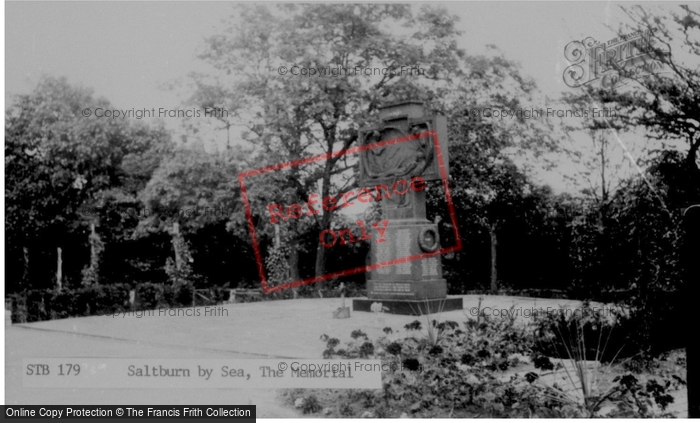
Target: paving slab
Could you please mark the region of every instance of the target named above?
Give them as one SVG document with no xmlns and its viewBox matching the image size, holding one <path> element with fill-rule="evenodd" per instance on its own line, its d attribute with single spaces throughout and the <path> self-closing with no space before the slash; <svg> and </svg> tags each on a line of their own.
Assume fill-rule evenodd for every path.
<svg viewBox="0 0 700 423">
<path fill-rule="evenodd" d="M 319 358 L 325 346 L 318 338 L 324 334 L 341 339 L 350 339 L 350 333 L 356 329 L 361 329 L 373 338 L 383 335 L 382 329 L 388 326 L 396 330 L 415 320 L 425 321 L 425 316 L 408 316 L 352 311 L 349 319 L 332 319 L 332 313 L 341 305 L 340 298 L 326 299 L 307 299 L 231 304 L 213 307 L 182 308 L 179 316 L 172 316 L 178 309 L 159 310 L 139 318 L 132 313 L 116 316 L 95 316 L 47 321 L 13 326 L 47 330 L 69 334 L 82 334 L 168 346 L 195 347 L 210 350 L 254 355 L 260 357 L 299 358 Z M 579 301 L 560 299 L 539 299 L 520 297 L 482 296 L 481 308 L 495 315 L 514 306 L 515 311 L 535 308 L 556 309 L 563 307 L 571 308 L 580 305 Z M 446 312 L 430 317 L 440 320 L 464 321 L 475 316 L 480 296 L 463 296 L 464 310 Z M 218 316 L 205 316 L 205 312 L 216 312 Z M 518 318 L 525 321 L 521 311 Z M 351 299 L 346 299 L 346 305 L 351 304 Z"/>
<path fill-rule="evenodd" d="M 319 339 L 325 334 L 347 342 L 353 330 L 360 329 L 373 339 L 383 335 L 383 328 L 403 329 L 404 325 L 418 319 L 422 321 L 425 317 L 394 315 L 353 311 L 348 319 L 333 319 L 332 314 L 341 304 L 340 298 L 326 299 L 306 299 L 230 304 L 220 306 L 156 310 L 138 317 L 133 313 L 116 316 L 91 316 L 6 326 L 6 404 L 199 404 L 257 404 L 260 417 L 301 417 L 298 411 L 285 405 L 275 390 L 249 389 L 164 389 L 155 390 L 26 388 L 22 386 L 22 359 L 29 358 L 91 357 L 102 358 L 196 358 L 203 359 L 226 358 L 320 358 L 326 344 Z M 508 309 L 576 307 L 580 302 L 569 300 L 490 296 L 483 296 L 481 308 Z M 432 318 L 462 322 L 468 320 L 479 303 L 479 295 L 463 296 L 465 310 L 446 312 Z M 347 306 L 352 299 L 346 299 Z"/>
</svg>

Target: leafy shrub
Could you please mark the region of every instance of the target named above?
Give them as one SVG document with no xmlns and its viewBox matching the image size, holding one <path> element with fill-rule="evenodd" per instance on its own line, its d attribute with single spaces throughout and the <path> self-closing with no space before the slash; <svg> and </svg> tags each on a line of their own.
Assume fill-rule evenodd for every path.
<svg viewBox="0 0 700 423">
<path fill-rule="evenodd" d="M 628 357 L 637 352 L 630 348 L 630 329 L 629 321 L 622 311 L 605 308 L 603 313 L 586 301 L 578 309 L 563 309 L 558 313 L 546 313 L 534 315 L 535 327 L 535 343 L 537 352 L 549 357 L 569 359 L 576 353 L 574 358 L 586 360 L 599 360 L 603 362 L 609 362 L 616 358 Z"/>
<path fill-rule="evenodd" d="M 51 301 L 51 319 L 58 319 L 67 318 L 78 314 L 76 310 L 77 304 L 77 298 L 74 292 L 64 289 L 56 292 Z"/>
<path fill-rule="evenodd" d="M 629 342 L 633 351 L 642 352 L 649 359 L 667 351 L 685 347 L 685 343 L 688 338 L 685 335 L 684 318 L 682 306 L 683 302 L 679 292 L 667 292 L 659 290 L 642 295 L 638 292 L 631 293 L 625 300 L 629 310 L 629 316 L 624 323 L 629 327 Z"/>
<path fill-rule="evenodd" d="M 26 316 L 25 321 L 30 322 L 47 320 L 50 315 L 47 309 L 47 304 L 50 304 L 51 292 L 50 290 L 32 290 L 26 292 L 25 297 Z"/>
<path fill-rule="evenodd" d="M 394 370 L 384 374 L 384 400 L 401 403 L 399 407 L 415 412 L 424 408 L 481 407 L 485 395 L 501 383 L 490 373 L 507 369 L 518 364 L 518 354 L 529 355 L 534 341 L 524 327 L 516 325 L 514 319 L 493 320 L 483 315 L 479 321 L 470 321 L 461 326 L 457 322 L 447 321 L 439 324 L 434 320 L 430 323 L 438 333 L 437 343 L 414 332 L 422 327 L 418 321 L 405 326 L 409 333 L 405 338 L 391 340 L 383 337 L 371 343 L 362 331 L 353 331 L 351 341 L 341 349 L 338 339 L 323 336 L 322 340 L 326 342 L 326 349 L 323 354 L 324 358 L 378 358 L 388 363 Z M 385 330 L 386 334 L 395 332 Z"/>
<path fill-rule="evenodd" d="M 91 290 L 95 293 L 93 314 L 103 315 L 124 312 L 130 308 L 129 297 L 130 299 L 130 286 L 127 284 L 116 284 L 112 285 L 98 285 L 82 289 L 85 290 Z"/>
<path fill-rule="evenodd" d="M 193 260 L 191 251 L 192 249 L 190 244 L 179 231 L 175 231 L 171 234 L 175 250 L 179 252 L 180 258 L 180 262 L 179 267 L 174 259 L 170 257 L 166 258 L 165 272 L 171 285 L 175 286 L 188 284 L 188 282 L 192 280 L 193 272 L 191 264 Z"/>
<path fill-rule="evenodd" d="M 129 299 L 130 288 L 128 284 L 101 285 L 94 285 L 73 290 L 65 288 L 58 290 L 30 290 L 9 296 L 12 304 L 12 322 L 21 323 L 109 313 L 124 311 L 130 308 Z"/>
<path fill-rule="evenodd" d="M 87 287 L 83 289 L 79 289 L 74 291 L 73 292 L 76 298 L 76 307 L 74 310 L 76 316 L 87 316 L 97 314 L 96 303 L 97 293 L 95 288 L 96 286 L 91 287 Z"/>
<path fill-rule="evenodd" d="M 229 300 L 229 292 L 228 288 L 216 286 L 211 288 L 211 298 L 213 302 L 212 306 L 213 305 L 222 303 Z"/>
<path fill-rule="evenodd" d="M 536 369 L 551 370 L 555 365 L 537 349 L 537 340 L 530 328 L 516 324 L 515 319 L 492 319 L 482 314 L 475 320 L 470 320 L 461 325 L 451 321 L 430 323 L 439 333 L 436 343 L 417 332 L 421 325 L 415 322 L 406 326 L 407 334 L 401 339 L 381 337 L 372 343 L 362 331 L 353 331 L 351 341 L 342 347 L 339 340 L 325 335 L 320 338 L 326 343 L 324 358 L 354 358 L 365 357 L 383 360 L 390 370 L 383 372 L 383 401 L 379 400 L 375 391 L 352 392 L 347 394 L 349 402 L 339 399 L 341 415 L 352 415 L 352 403 L 361 402 L 365 409 L 374 409 L 374 415 L 388 415 L 391 409 L 407 412 L 441 416 L 459 410 L 471 416 L 573 418 L 602 416 L 600 406 L 605 401 L 612 401 L 616 406 L 604 416 L 619 417 L 656 417 L 665 415 L 656 411 L 654 404 L 663 411 L 672 399 L 666 391 L 673 386 L 671 381 L 658 382 L 651 380 L 643 384 L 630 375 L 616 379 L 604 394 L 581 403 L 574 401 L 558 388 L 541 382 L 537 373 L 515 374 L 504 380 L 502 372 L 517 366 L 528 356 L 533 356 Z M 384 330 L 385 335 L 394 334 L 394 330 Z M 368 400 L 361 400 L 363 392 Z"/>
<path fill-rule="evenodd" d="M 164 291 L 164 287 L 162 284 L 150 283 L 145 283 L 137 286 L 136 291 L 136 295 L 138 300 L 138 304 L 137 308 L 140 310 L 146 310 L 155 309 L 164 304 L 165 302 L 163 295 Z"/>
<path fill-rule="evenodd" d="M 26 302 L 26 296 L 21 294 L 14 294 L 10 297 L 11 299 L 11 319 L 13 323 L 27 323 L 29 315 L 28 308 Z"/>
<path fill-rule="evenodd" d="M 135 287 L 137 300 L 133 307 L 130 301 L 130 292 L 132 288 L 129 284 L 118 283 L 109 285 L 92 285 L 75 289 L 62 288 L 61 290 L 26 290 L 19 293 L 8 295 L 12 308 L 12 323 L 22 323 L 64 318 L 119 313 L 131 310 L 147 310 L 162 307 L 178 307 L 191 305 L 191 285 L 182 285 L 175 286 L 151 283 L 140 284 Z M 217 287 L 210 290 L 210 301 L 200 305 L 212 305 L 219 304 L 228 294 L 226 289 Z"/>
<path fill-rule="evenodd" d="M 159 302 L 169 305 L 170 307 L 191 306 L 192 304 L 192 291 L 194 288 L 192 284 L 177 284 L 173 285 L 163 285 L 163 299 Z M 197 305 L 204 305 L 198 301 Z"/>
<path fill-rule="evenodd" d="M 352 406 L 349 402 L 342 402 L 339 408 L 339 414 L 344 417 L 350 417 L 354 416 L 355 412 Z"/>
<path fill-rule="evenodd" d="M 654 324 L 654 328 L 648 328 L 649 317 L 645 315 L 648 310 L 618 307 L 601 309 L 591 306 L 590 302 L 584 301 L 580 307 L 574 310 L 563 310 L 559 313 L 538 314 L 534 316 L 535 327 L 536 352 L 551 357 L 569 359 L 575 350 L 575 359 L 596 360 L 609 363 L 615 359 L 631 358 L 626 363 L 632 368 L 647 368 L 657 355 L 669 349 L 672 343 L 665 343 L 663 347 L 657 343 L 667 336 L 661 335 L 662 327 L 658 324 Z M 668 319 L 660 318 L 660 322 L 668 324 Z"/>
<path fill-rule="evenodd" d="M 303 390 L 296 389 L 289 392 L 288 393 L 293 404 L 295 408 L 301 409 L 304 414 L 310 414 L 318 412 L 322 409 L 320 403 L 315 395 L 311 395 L 303 396 Z"/>
<path fill-rule="evenodd" d="M 310 414 L 315 413 L 321 410 L 321 406 L 316 396 L 310 395 L 305 398 L 303 403 L 302 410 L 304 414 Z"/>
</svg>

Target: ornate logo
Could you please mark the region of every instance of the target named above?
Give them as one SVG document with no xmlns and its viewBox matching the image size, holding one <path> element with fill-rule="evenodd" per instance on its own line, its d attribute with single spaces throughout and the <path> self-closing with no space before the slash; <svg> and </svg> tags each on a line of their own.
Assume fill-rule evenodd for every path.
<svg viewBox="0 0 700 423">
<path fill-rule="evenodd" d="M 580 87 L 584 85 L 594 85 L 606 88 L 620 87 L 640 78 L 652 74 L 664 72 L 668 70 L 662 59 L 668 53 L 661 50 L 654 45 L 654 30 L 639 31 L 610 40 L 606 43 L 601 43 L 590 37 L 583 40 L 570 42 L 565 48 L 564 55 L 569 64 L 563 75 L 564 82 L 571 87 Z"/>
</svg>

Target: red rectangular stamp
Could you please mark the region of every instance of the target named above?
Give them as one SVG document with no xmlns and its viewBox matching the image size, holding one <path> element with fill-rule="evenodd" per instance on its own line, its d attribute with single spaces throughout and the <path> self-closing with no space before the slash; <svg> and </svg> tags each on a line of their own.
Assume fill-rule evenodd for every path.
<svg viewBox="0 0 700 423">
<path fill-rule="evenodd" d="M 359 273 L 387 274 L 392 269 L 404 268 L 417 260 L 431 260 L 429 265 L 433 270 L 423 271 L 423 275 L 438 276 L 441 271 L 438 256 L 459 251 L 462 247 L 456 216 L 448 184 L 448 177 L 437 131 L 429 130 L 389 139 L 381 139 L 344 150 L 241 172 L 238 177 L 253 249 L 264 294 Z M 316 235 L 319 248 L 325 248 L 323 258 L 333 262 L 324 275 L 294 278 L 289 276 L 271 282 L 270 273 L 276 270 L 266 268 L 259 232 L 264 231 L 269 239 L 284 233 L 293 237 L 303 233 Z M 323 165 L 329 160 L 338 158 L 348 163 L 359 159 L 362 177 L 358 178 L 361 186 L 353 189 L 336 189 L 336 193 L 321 194 L 307 190 L 301 195 L 298 191 L 269 188 L 276 175 L 279 181 L 289 182 L 290 178 L 283 172 L 293 172 L 297 175 L 309 175 L 314 166 Z M 432 179 L 440 180 L 444 192 L 449 224 L 454 245 L 441 247 L 437 230 L 430 227 L 420 233 L 419 248 L 408 248 L 407 229 L 399 229 L 408 222 L 415 225 L 417 220 L 395 211 L 422 207 L 423 221 L 429 226 L 433 224 L 425 219 L 425 197 L 428 186 L 423 174 L 430 174 Z M 424 166 L 422 172 L 411 169 L 394 173 L 372 173 L 373 160 L 397 157 L 397 153 L 419 143 L 424 150 L 431 145 L 433 167 Z M 356 257 L 361 243 L 377 244 L 370 248 L 373 252 L 370 263 L 359 264 L 342 258 Z M 320 218 L 326 213 L 332 213 L 333 218 L 329 227 L 319 226 Z M 254 187 L 258 183 L 265 186 L 253 200 L 248 186 Z M 390 233 L 397 237 L 389 249 L 387 239 Z M 382 217 L 377 216 L 382 203 Z M 436 267 L 440 267 L 440 272 L 432 273 Z M 396 169 L 405 170 L 400 163 Z M 394 207 L 388 213 L 386 207 Z"/>
</svg>

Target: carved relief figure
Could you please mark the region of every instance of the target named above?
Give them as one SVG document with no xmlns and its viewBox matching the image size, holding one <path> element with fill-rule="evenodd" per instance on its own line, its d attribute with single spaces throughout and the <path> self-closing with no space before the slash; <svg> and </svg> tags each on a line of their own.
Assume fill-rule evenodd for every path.
<svg viewBox="0 0 700 423">
<path fill-rule="evenodd" d="M 363 178 L 366 184 L 370 184 L 378 182 L 387 182 L 392 183 L 396 181 L 422 175 L 427 168 L 432 164 L 433 156 L 433 150 L 426 137 L 416 140 L 403 142 L 365 150 L 360 155 L 364 174 Z M 396 127 L 389 127 L 381 131 L 375 131 L 367 136 L 365 144 L 369 145 L 381 141 L 395 139 L 408 135 Z M 402 195 L 389 199 L 387 206 L 392 207 L 410 207 L 410 195 Z M 410 128 L 410 135 L 428 130 L 427 125 L 416 125 Z"/>
</svg>

